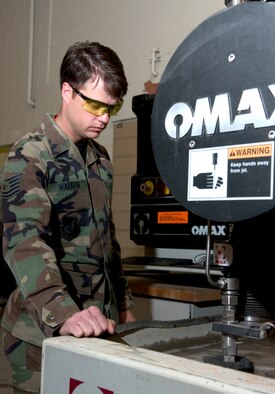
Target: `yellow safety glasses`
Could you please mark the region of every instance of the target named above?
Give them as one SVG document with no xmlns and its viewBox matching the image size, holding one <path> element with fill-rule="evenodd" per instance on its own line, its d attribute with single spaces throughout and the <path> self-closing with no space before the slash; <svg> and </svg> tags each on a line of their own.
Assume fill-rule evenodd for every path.
<svg viewBox="0 0 275 394">
<path fill-rule="evenodd" d="M 72 87 L 72 88 L 76 94 L 77 93 L 84 101 L 82 105 L 83 109 L 84 109 L 92 114 L 96 116 L 100 116 L 105 114 L 108 113 L 110 117 L 111 116 L 116 115 L 122 107 L 122 106 L 124 102 L 122 98 L 120 100 L 117 104 L 111 105 L 102 102 L 88 97 L 84 95 L 79 91 L 76 88 Z"/>
</svg>

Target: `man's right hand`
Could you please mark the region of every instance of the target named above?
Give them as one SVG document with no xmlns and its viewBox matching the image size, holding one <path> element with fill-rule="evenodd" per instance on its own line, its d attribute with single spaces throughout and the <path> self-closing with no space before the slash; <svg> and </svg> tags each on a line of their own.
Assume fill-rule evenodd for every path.
<svg viewBox="0 0 275 394">
<path fill-rule="evenodd" d="M 92 306 L 84 310 L 78 312 L 73 315 L 67 320 L 65 322 L 59 330 L 59 334 L 63 336 L 66 335 L 71 335 L 79 338 L 82 337 L 88 337 L 92 336 L 97 337 L 106 332 L 110 334 L 114 334 L 115 329 L 116 325 L 115 321 L 106 318 L 102 313 L 99 308 L 95 306 Z"/>
</svg>

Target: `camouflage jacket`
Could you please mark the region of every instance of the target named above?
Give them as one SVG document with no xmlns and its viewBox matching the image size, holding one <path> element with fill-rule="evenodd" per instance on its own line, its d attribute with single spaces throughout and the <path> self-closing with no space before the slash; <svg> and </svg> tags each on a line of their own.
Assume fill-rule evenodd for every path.
<svg viewBox="0 0 275 394">
<path fill-rule="evenodd" d="M 12 148 L 5 162 L 2 181 L 3 235 L 3 251 L 5 259 L 16 278 L 18 287 L 11 295 L 7 303 L 1 325 L 15 336 L 27 342 L 41 346 L 43 339 L 52 336 L 64 321 L 76 312 L 90 305 L 98 305 L 106 316 L 118 321 L 118 312 L 128 309 L 132 303 L 132 298 L 122 269 L 119 245 L 115 237 L 115 230 L 111 215 L 112 167 L 107 151 L 92 139 L 88 141 L 85 164 L 77 146 L 69 140 L 53 120 L 52 116 L 48 114 L 40 127 L 19 140 Z"/>
</svg>

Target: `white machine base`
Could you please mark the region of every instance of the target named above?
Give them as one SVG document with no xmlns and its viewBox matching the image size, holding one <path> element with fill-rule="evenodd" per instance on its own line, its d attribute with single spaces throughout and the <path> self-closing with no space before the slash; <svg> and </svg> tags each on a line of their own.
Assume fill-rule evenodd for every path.
<svg viewBox="0 0 275 394">
<path fill-rule="evenodd" d="M 122 344 L 99 338 L 90 338 L 58 337 L 44 340 L 43 346 L 41 394 L 157 394 L 211 394 L 215 393 L 230 394 L 250 394 L 254 393 L 269 394 L 275 394 L 275 383 L 273 379 L 195 361 L 126 344 Z"/>
</svg>

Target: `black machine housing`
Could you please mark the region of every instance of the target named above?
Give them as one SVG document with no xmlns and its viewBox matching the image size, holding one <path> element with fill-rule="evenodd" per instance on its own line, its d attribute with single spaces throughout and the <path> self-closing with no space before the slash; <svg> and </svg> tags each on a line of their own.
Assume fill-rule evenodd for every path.
<svg viewBox="0 0 275 394">
<path fill-rule="evenodd" d="M 152 149 L 151 138 L 151 118 L 154 100 L 154 95 L 144 94 L 132 97 L 132 109 L 137 117 L 137 171 L 131 178 L 131 203 L 130 226 L 130 239 L 134 241 L 137 245 L 166 248 L 199 249 L 206 249 L 207 224 L 207 220 L 192 213 L 180 204 L 178 202 L 171 193 L 163 181 L 160 175 L 156 165 Z M 224 223 L 212 222 L 212 234 L 215 240 L 224 240 L 228 238 L 229 232 L 229 223 Z"/>
</svg>

